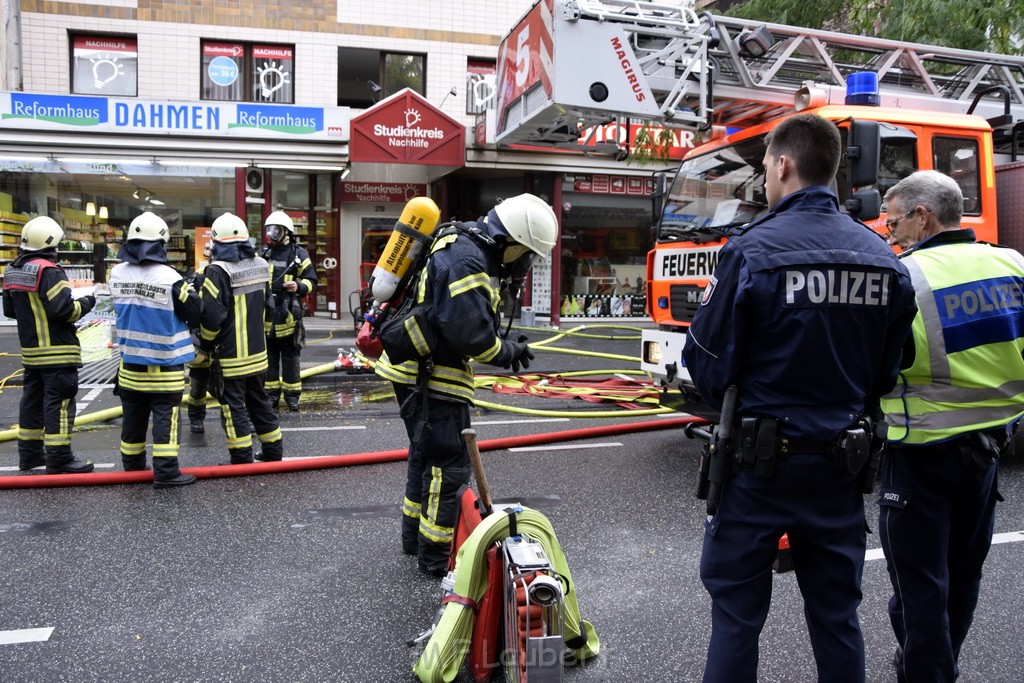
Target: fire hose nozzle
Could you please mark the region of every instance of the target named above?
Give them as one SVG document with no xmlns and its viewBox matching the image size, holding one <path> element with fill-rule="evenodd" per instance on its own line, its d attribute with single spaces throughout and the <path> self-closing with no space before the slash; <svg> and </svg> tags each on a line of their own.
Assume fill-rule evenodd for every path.
<svg viewBox="0 0 1024 683">
<path fill-rule="evenodd" d="M 540 574 L 529 584 L 528 591 L 530 602 L 542 606 L 547 607 L 557 604 L 562 599 L 562 592 L 561 583 L 555 578 L 544 574 Z"/>
</svg>

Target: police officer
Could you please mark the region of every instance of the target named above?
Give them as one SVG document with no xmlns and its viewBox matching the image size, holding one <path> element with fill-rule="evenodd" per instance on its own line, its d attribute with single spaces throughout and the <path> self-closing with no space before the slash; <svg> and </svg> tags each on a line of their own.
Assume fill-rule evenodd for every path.
<svg viewBox="0 0 1024 683">
<path fill-rule="evenodd" d="M 16 319 L 24 369 L 24 381 L 19 413 L 18 449 L 20 470 L 27 471 L 45 464 L 47 474 L 92 472 L 94 465 L 74 457 L 71 447 L 71 433 L 76 413 L 75 397 L 78 390 L 78 368 L 82 367 L 81 350 L 74 323 L 90 312 L 96 303 L 93 295 L 73 299 L 68 278 L 56 261 L 59 243 L 64 237 L 64 230 L 52 218 L 40 216 L 27 221 L 22 230 L 19 256 L 5 270 L 3 280 L 3 311 L 7 317 Z"/>
<path fill-rule="evenodd" d="M 208 355 L 200 354 L 187 364 L 189 369 L 189 392 L 187 398 L 187 410 L 191 433 L 200 434 L 205 432 L 206 405 L 209 386 L 211 359 Z M 195 291 L 202 292 L 203 272 L 205 264 L 192 275 L 191 284 Z M 208 241 L 204 246 L 203 255 L 208 264 L 211 257 L 212 242 Z M 192 329 L 192 335 L 196 348 L 199 348 L 199 328 L 197 323 Z"/>
<path fill-rule="evenodd" d="M 522 336 L 516 342 L 499 336 L 500 279 L 525 277 L 535 258 L 547 256 L 556 241 L 557 225 L 552 208 L 532 194 L 523 194 L 505 200 L 480 219 L 443 230 L 435 242 L 418 286 L 417 301 L 432 303 L 430 322 L 437 341 L 429 363 L 412 360 L 393 364 L 385 352 L 374 369 L 378 375 L 393 382 L 410 441 L 402 527 L 403 552 L 418 555 L 419 570 L 435 576 L 444 576 L 454 529 L 458 489 L 469 481 L 469 454 L 460 432 L 470 426 L 469 409 L 474 389 L 474 376 L 469 364 L 470 358 L 518 372 L 535 356 Z"/>
<path fill-rule="evenodd" d="M 300 354 L 304 339 L 302 298 L 314 290 L 317 282 L 316 274 L 307 251 L 296 243 L 293 219 L 284 212 L 279 210 L 271 213 L 265 221 L 265 234 L 268 244 L 259 254 L 269 263 L 271 274 L 271 289 L 274 304 L 270 330 L 267 336 L 267 349 L 269 368 L 266 379 L 266 389 L 276 410 L 283 392 L 288 411 L 297 412 L 302 388 L 300 373 Z"/>
<path fill-rule="evenodd" d="M 864 681 L 864 644 L 856 612 L 866 545 L 861 469 L 865 462 L 849 458 L 837 442 L 895 383 L 901 347 L 915 310 L 909 276 L 880 236 L 841 212 L 831 189 L 841 155 L 841 137 L 833 123 L 815 115 L 798 115 L 784 121 L 768 134 L 763 162 L 769 211 L 722 246 L 716 269 L 694 317 L 682 355 L 702 398 L 719 410 L 728 387 L 736 386 L 738 399 L 733 431 L 738 438 L 743 463 L 724 486 L 716 513 L 706 521 L 700 576 L 712 599 L 712 630 L 703 680 L 734 683 L 757 680 L 758 638 L 770 607 L 772 564 L 781 535 L 788 534 L 820 681 Z"/>
<path fill-rule="evenodd" d="M 955 180 L 936 171 L 919 171 L 900 181 L 886 193 L 890 241 L 905 250 L 900 260 L 909 270 L 916 291 L 919 312 L 905 347 L 899 382 L 882 403 L 888 428 L 888 443 L 883 455 L 880 494 L 880 537 L 894 591 L 888 607 L 898 646 L 895 662 L 898 681 L 953 681 L 959 675 L 957 661 L 977 604 L 983 564 L 991 544 L 997 496 L 997 463 L 1024 412 L 1021 383 L 1024 374 L 1024 257 L 1012 249 L 976 242 L 973 230 L 960 227 L 964 196 Z"/>
<path fill-rule="evenodd" d="M 262 446 L 261 461 L 280 461 L 284 451 L 278 416 L 273 410 L 263 384 L 267 368 L 265 326 L 270 274 L 267 262 L 256 255 L 245 223 L 235 214 L 226 213 L 215 219 L 211 228 L 213 262 L 205 268 L 201 294 L 203 305 L 200 330 L 200 350 L 214 359 L 213 372 L 221 377 L 216 380 L 211 378 L 211 390 L 220 402 L 222 425 L 226 431 L 231 464 L 253 462 L 252 435 L 254 431 Z"/>
<path fill-rule="evenodd" d="M 170 235 L 166 222 L 154 213 L 144 212 L 131 221 L 118 257 L 122 262 L 112 268 L 109 285 L 116 314 L 116 335 L 121 354 L 118 376 L 118 391 L 123 408 L 120 454 L 125 471 L 146 469 L 146 438 L 149 422 L 152 414 L 154 489 L 192 484 L 197 480 L 194 475 L 181 473 L 179 466 L 179 414 L 185 376 L 184 365 L 196 357 L 188 324 L 199 325 L 201 302 L 194 289 L 169 263 L 165 247 Z"/>
</svg>

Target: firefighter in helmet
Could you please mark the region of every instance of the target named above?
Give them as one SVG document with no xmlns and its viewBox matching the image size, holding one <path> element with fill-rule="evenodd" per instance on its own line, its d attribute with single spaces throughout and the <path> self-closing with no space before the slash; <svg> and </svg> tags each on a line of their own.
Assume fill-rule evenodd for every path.
<svg viewBox="0 0 1024 683">
<path fill-rule="evenodd" d="M 204 433 L 205 429 L 204 423 L 206 416 L 206 404 L 209 385 L 211 358 L 200 353 L 195 359 L 188 364 L 189 372 L 189 391 L 187 399 L 187 409 L 191 433 L 198 434 Z M 204 279 L 204 265 L 191 276 L 192 287 L 198 292 L 202 293 L 202 283 Z M 208 240 L 204 246 L 203 255 L 207 265 L 211 259 L 212 242 Z M 198 323 L 192 327 L 192 336 L 197 349 L 199 346 L 199 328 Z"/>
<path fill-rule="evenodd" d="M 267 335 L 267 354 L 269 366 L 266 378 L 266 388 L 274 407 L 278 408 L 282 392 L 289 411 L 297 411 L 302 388 L 300 374 L 300 353 L 304 343 L 303 309 L 301 299 L 314 290 L 317 283 L 316 273 L 307 251 L 296 243 L 293 219 L 284 212 L 279 210 L 271 213 L 265 221 L 265 236 L 268 243 L 259 254 L 269 263 L 271 274 L 271 288 L 273 307 L 270 329 Z"/>
<path fill-rule="evenodd" d="M 535 356 L 523 336 L 514 341 L 499 335 L 501 280 L 522 280 L 537 257 L 546 257 L 556 242 L 557 224 L 553 210 L 543 200 L 529 193 L 507 199 L 476 221 L 440 228 L 416 290 L 417 303 L 433 304 L 429 317 L 436 342 L 428 364 L 415 360 L 392 364 L 385 352 L 376 365 L 376 374 L 393 382 L 410 441 L 402 526 L 402 551 L 418 555 L 419 570 L 430 575 L 444 576 L 454 529 L 458 489 L 469 481 L 469 454 L 461 432 L 470 426 L 469 409 L 474 389 L 474 375 L 469 363 L 470 358 L 518 372 Z"/>
<path fill-rule="evenodd" d="M 201 295 L 203 306 L 200 329 L 200 351 L 212 357 L 210 391 L 220 402 L 222 425 L 226 431 L 231 464 L 249 463 L 253 461 L 252 435 L 254 431 L 262 446 L 260 461 L 280 461 L 283 454 L 283 443 L 278 417 L 271 407 L 264 385 L 267 368 L 266 341 L 266 306 L 269 289 L 270 272 L 267 262 L 256 254 L 244 221 L 234 214 L 226 213 L 216 218 L 211 227 L 213 261 L 205 268 Z"/>
<path fill-rule="evenodd" d="M 146 469 L 146 440 L 148 425 L 152 414 L 154 489 L 186 485 L 196 482 L 195 475 L 181 473 L 178 462 L 179 446 L 179 414 L 185 376 L 185 365 L 196 357 L 188 325 L 199 325 L 201 302 L 194 289 L 169 263 L 165 246 L 169 237 L 168 226 L 162 218 L 151 212 L 144 212 L 131 221 L 118 257 L 122 262 L 113 267 L 109 284 L 116 314 L 116 335 L 121 354 L 117 385 L 123 408 L 120 454 L 125 471 Z"/>
<path fill-rule="evenodd" d="M 64 237 L 64 230 L 51 217 L 39 216 L 28 221 L 22 229 L 20 255 L 5 269 L 3 281 L 3 311 L 6 316 L 16 319 L 24 369 L 23 391 L 20 404 L 18 437 L 19 469 L 25 471 L 44 465 L 48 474 L 92 472 L 94 465 L 74 457 L 71 447 L 71 434 L 76 412 L 75 396 L 78 390 L 78 370 L 82 365 L 81 350 L 74 323 L 90 312 L 96 303 L 93 295 L 74 299 L 68 278 L 62 268 L 55 263 L 59 243 Z"/>
</svg>

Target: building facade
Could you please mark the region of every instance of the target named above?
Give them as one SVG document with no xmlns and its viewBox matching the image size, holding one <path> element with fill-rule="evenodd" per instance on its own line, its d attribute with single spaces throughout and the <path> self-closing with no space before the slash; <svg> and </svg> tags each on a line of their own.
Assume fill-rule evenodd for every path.
<svg viewBox="0 0 1024 683">
<path fill-rule="evenodd" d="M 0 267 L 15 255 L 18 226 L 33 215 L 48 214 L 62 223 L 68 234 L 61 251 L 76 280 L 103 279 L 117 249 L 121 230 L 143 209 L 161 213 L 172 228 L 171 254 L 182 271 L 196 267 L 205 230 L 223 210 L 239 213 L 259 240 L 263 218 L 277 208 L 289 212 L 316 265 L 321 284 L 306 306 L 316 314 L 349 321 L 354 299 L 408 198 L 421 193 L 433 197 L 445 218 L 475 219 L 502 197 L 530 190 L 553 204 L 561 225 L 561 240 L 549 262 L 536 267 L 525 298 L 537 314 L 558 317 L 643 315 L 644 258 L 650 246 L 652 170 L 606 155 L 500 148 L 487 139 L 485 119 L 495 93 L 495 66 L 501 39 L 532 6 L 531 0 L 488 1 L 346 0 L 310 5 L 245 1 L 230 4 L 196 0 L 94 0 L 86 2 L 4 1 L 0 86 Z M 625 127 L 610 125 L 594 139 L 622 140 Z"/>
</svg>

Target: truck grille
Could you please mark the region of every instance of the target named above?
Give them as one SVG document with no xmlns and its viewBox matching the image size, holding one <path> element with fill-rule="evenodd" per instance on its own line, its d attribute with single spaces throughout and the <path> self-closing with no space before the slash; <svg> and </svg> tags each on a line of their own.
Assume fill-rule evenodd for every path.
<svg viewBox="0 0 1024 683">
<path fill-rule="evenodd" d="M 704 291 L 702 287 L 682 284 L 678 285 L 671 285 L 669 289 L 671 314 L 673 319 L 679 322 L 690 323 L 700 303 Z"/>
</svg>

